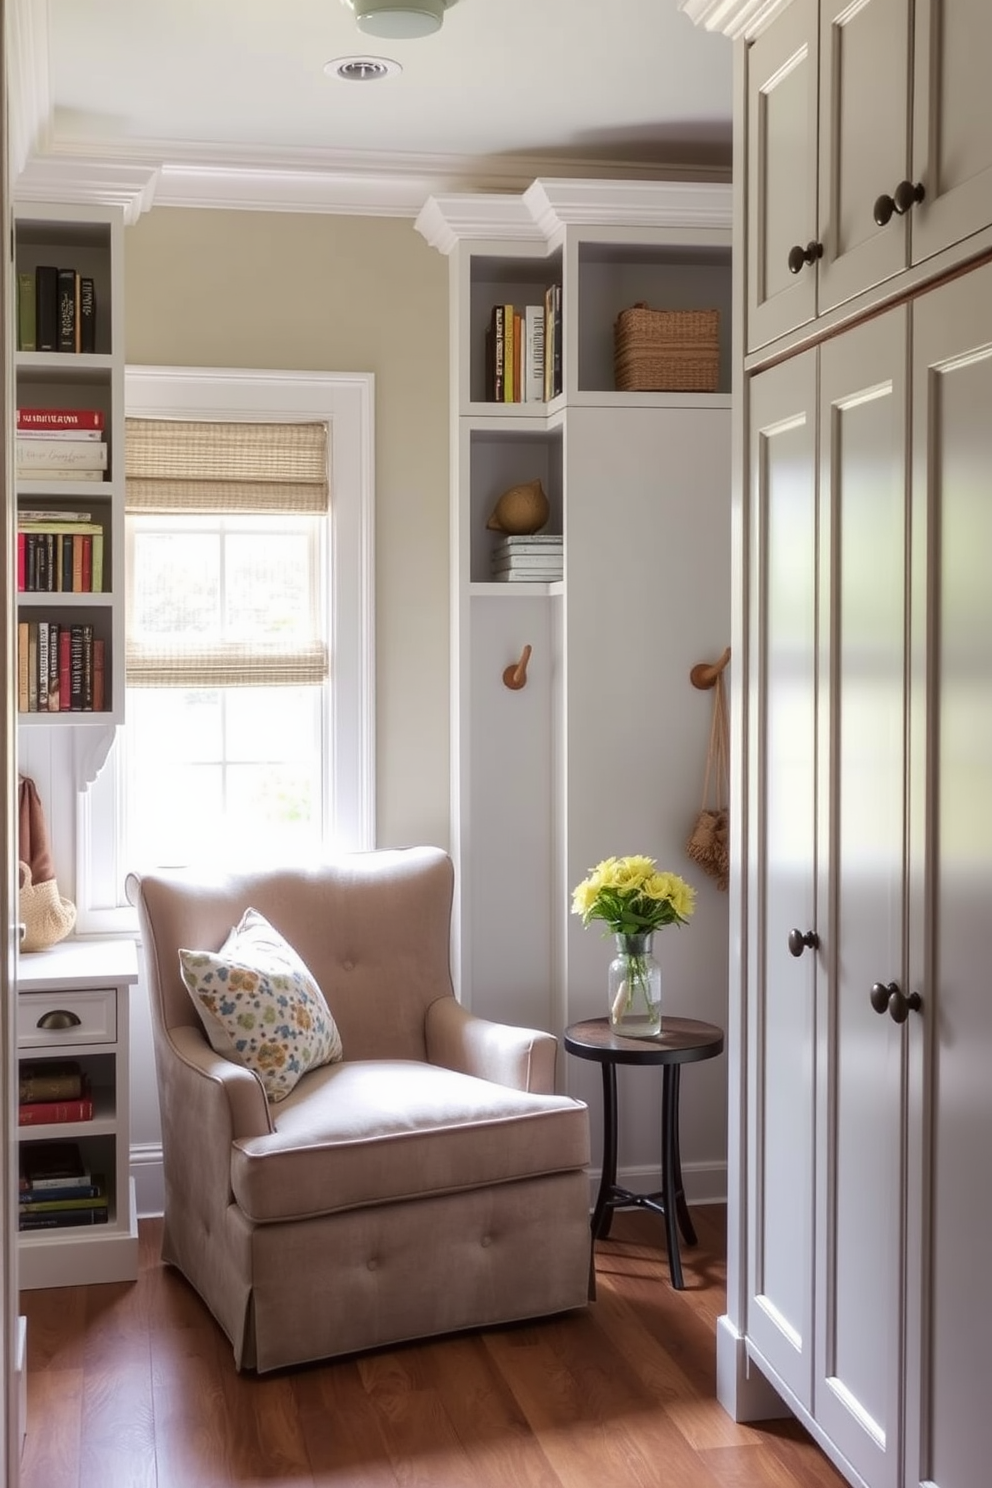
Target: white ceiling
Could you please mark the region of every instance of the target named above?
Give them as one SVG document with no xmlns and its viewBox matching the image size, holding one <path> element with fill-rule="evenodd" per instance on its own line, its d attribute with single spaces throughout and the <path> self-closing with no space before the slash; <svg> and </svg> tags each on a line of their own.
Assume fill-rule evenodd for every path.
<svg viewBox="0 0 992 1488">
<path fill-rule="evenodd" d="M 380 183 L 386 203 L 389 181 L 406 177 L 409 188 L 402 210 L 417 210 L 416 195 L 430 189 L 519 189 L 536 175 L 662 175 L 686 165 L 702 178 L 727 178 L 731 138 L 731 45 L 724 37 L 694 26 L 674 0 L 455 0 L 438 34 L 416 40 L 385 42 L 361 35 L 342 0 L 15 0 L 20 11 L 47 11 L 47 28 L 34 24 L 38 91 L 47 120 L 33 152 L 39 182 L 49 182 L 54 168 L 93 176 L 93 161 L 156 171 L 156 199 L 180 200 L 184 189 L 207 194 L 202 180 L 190 187 L 191 172 L 207 172 L 223 199 L 233 171 L 241 180 L 271 178 L 335 176 Z M 382 55 L 402 64 L 402 74 L 374 83 L 345 83 L 324 75 L 330 58 Z M 306 185 L 316 203 L 324 198 L 313 178 Z"/>
</svg>

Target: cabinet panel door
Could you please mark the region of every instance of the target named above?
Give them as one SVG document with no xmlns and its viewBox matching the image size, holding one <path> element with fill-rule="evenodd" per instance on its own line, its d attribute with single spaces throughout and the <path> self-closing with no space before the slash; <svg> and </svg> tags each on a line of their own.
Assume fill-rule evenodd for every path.
<svg viewBox="0 0 992 1488">
<path fill-rule="evenodd" d="M 913 141 L 914 179 L 924 183 L 927 197 L 911 214 L 912 261 L 919 261 L 992 223 L 992 110 L 989 106 L 989 60 L 992 55 L 992 6 L 981 0 L 916 0 L 916 88 Z"/>
<path fill-rule="evenodd" d="M 747 152 L 750 189 L 747 231 L 747 344 L 751 350 L 811 320 L 816 312 L 816 262 L 808 264 L 795 274 L 789 270 L 789 252 L 794 245 L 803 248 L 817 238 L 816 191 L 817 0 L 794 0 L 747 50 Z"/>
<path fill-rule="evenodd" d="M 992 999 L 989 988 L 989 921 L 992 898 L 992 509 L 992 266 L 985 266 L 920 299 L 914 310 L 914 496 L 921 550 L 929 532 L 930 643 L 929 703 L 937 718 L 929 736 L 928 806 L 930 878 L 913 911 L 927 932 L 917 981 L 924 1007 L 911 1036 L 925 1047 L 924 1059 L 914 1062 L 914 1118 L 909 1131 L 924 1136 L 909 1152 L 914 1187 L 909 1213 L 923 1221 L 910 1252 L 907 1294 L 909 1299 L 909 1410 L 906 1483 L 965 1488 L 988 1482 L 992 1427 L 992 1296 L 988 1257 L 992 1220 Z"/>
<path fill-rule="evenodd" d="M 798 958 L 789 951 L 789 931 L 816 929 L 815 901 L 816 385 L 816 352 L 810 352 L 752 379 L 750 395 L 750 543 L 754 561 L 749 732 L 758 742 L 748 815 L 758 825 L 749 872 L 748 1043 L 748 1160 L 753 1186 L 748 1223 L 748 1338 L 804 1407 L 812 1403 L 812 1337 L 814 1014 L 817 980 L 817 952 L 809 948 Z"/>
<path fill-rule="evenodd" d="M 818 1001 L 815 1418 L 871 1488 L 895 1488 L 901 1403 L 900 1372 L 905 1026 L 873 1011 L 870 995 L 874 983 L 905 985 L 905 834 L 907 476 L 906 471 L 906 311 L 899 309 L 823 345 L 820 370 L 821 638 L 818 709 L 821 750 L 830 752 L 830 779 L 820 774 L 818 921 L 830 994 Z"/>
<path fill-rule="evenodd" d="M 899 272 L 907 262 L 907 217 L 894 214 L 884 227 L 875 223 L 873 211 L 877 197 L 892 193 L 909 171 L 908 130 L 910 99 L 910 0 L 822 0 L 820 27 L 819 194 L 818 219 L 823 252 L 819 273 L 819 309 L 821 313 Z"/>
</svg>

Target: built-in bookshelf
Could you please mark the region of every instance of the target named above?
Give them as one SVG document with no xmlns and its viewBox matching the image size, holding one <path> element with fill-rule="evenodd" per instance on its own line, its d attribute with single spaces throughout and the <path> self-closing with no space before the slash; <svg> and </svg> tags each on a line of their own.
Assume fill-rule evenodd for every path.
<svg viewBox="0 0 992 1488">
<path fill-rule="evenodd" d="M 18 517 L 17 567 L 18 723 L 28 728 L 118 724 L 123 718 L 124 546 L 122 246 L 124 217 L 118 208 L 33 204 L 15 212 L 14 231 L 17 308 L 15 473 Z"/>
</svg>

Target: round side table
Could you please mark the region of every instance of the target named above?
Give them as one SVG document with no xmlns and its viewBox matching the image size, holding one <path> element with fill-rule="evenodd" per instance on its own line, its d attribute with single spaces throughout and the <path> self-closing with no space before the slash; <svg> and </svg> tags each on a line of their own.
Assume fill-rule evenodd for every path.
<svg viewBox="0 0 992 1488">
<path fill-rule="evenodd" d="M 602 1065 L 604 1109 L 604 1148 L 601 1181 L 591 1223 L 593 1240 L 607 1238 L 615 1209 L 637 1207 L 648 1209 L 664 1217 L 672 1287 L 684 1289 L 678 1233 L 680 1227 L 687 1244 L 697 1243 L 682 1184 L 679 1135 L 679 1101 L 681 1065 L 716 1058 L 724 1049 L 724 1032 L 718 1026 L 692 1019 L 664 1016 L 661 1034 L 653 1038 L 627 1038 L 614 1034 L 606 1016 L 572 1024 L 563 1033 L 566 1052 Z M 661 1136 L 662 1140 L 661 1191 L 649 1194 L 634 1193 L 616 1184 L 617 1154 L 617 1094 L 616 1069 L 619 1064 L 663 1067 Z"/>
</svg>

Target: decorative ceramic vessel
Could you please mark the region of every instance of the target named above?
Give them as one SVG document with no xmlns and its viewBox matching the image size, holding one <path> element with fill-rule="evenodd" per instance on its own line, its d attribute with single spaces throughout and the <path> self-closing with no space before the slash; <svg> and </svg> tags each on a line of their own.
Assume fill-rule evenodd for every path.
<svg viewBox="0 0 992 1488">
<path fill-rule="evenodd" d="M 539 478 L 511 487 L 500 496 L 487 523 L 487 529 L 509 535 L 528 535 L 538 532 L 546 523 L 549 515 L 550 505 Z"/>
<path fill-rule="evenodd" d="M 661 1032 L 661 974 L 660 967 L 652 952 L 653 933 L 634 934 L 615 934 L 616 954 L 609 968 L 609 1013 L 611 1029 L 616 1033 L 628 1037 L 655 1037 Z"/>
</svg>

